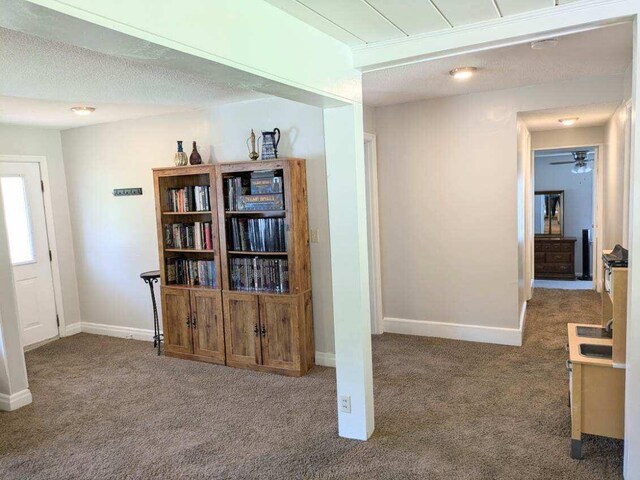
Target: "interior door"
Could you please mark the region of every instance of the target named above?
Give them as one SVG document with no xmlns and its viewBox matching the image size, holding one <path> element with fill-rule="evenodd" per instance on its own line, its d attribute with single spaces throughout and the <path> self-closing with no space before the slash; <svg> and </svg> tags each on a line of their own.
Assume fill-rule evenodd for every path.
<svg viewBox="0 0 640 480">
<path fill-rule="evenodd" d="M 5 219 L 8 236 L 21 329 L 23 346 L 32 345 L 57 336 L 58 330 L 53 282 L 52 276 L 39 164 L 34 162 L 0 162 L 0 183 L 2 191 Z"/>
<path fill-rule="evenodd" d="M 161 287 L 163 326 L 165 351 L 168 352 L 189 354 L 193 352 L 190 303 L 189 290 L 186 289 Z"/>
<path fill-rule="evenodd" d="M 259 330 L 259 308 L 257 296 L 248 294 L 225 292 L 223 296 L 224 302 L 225 336 L 227 364 L 240 366 L 245 365 L 255 365 L 260 363 L 261 357 Z"/>
<path fill-rule="evenodd" d="M 221 293 L 218 291 L 196 290 L 191 290 L 191 307 L 193 327 L 193 336 L 194 354 L 208 357 L 224 365 L 225 359 L 224 331 L 221 300 Z"/>
<path fill-rule="evenodd" d="M 288 295 L 265 295 L 260 297 L 260 313 L 262 344 L 262 355 L 263 365 L 285 369 L 300 370 L 300 357 L 298 321 L 300 297 Z"/>
</svg>

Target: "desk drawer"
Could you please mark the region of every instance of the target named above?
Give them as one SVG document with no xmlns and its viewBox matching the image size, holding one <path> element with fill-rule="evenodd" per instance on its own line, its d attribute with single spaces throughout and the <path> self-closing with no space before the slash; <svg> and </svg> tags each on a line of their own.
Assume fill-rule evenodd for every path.
<svg viewBox="0 0 640 480">
<path fill-rule="evenodd" d="M 554 253 L 548 252 L 550 253 L 546 253 L 546 263 L 571 263 L 572 259 L 572 253 Z"/>
</svg>

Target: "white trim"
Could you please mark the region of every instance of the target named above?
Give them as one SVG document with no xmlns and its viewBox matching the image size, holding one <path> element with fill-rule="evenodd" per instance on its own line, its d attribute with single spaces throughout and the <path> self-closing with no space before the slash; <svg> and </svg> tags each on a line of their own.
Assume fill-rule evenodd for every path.
<svg viewBox="0 0 640 480">
<path fill-rule="evenodd" d="M 56 241 L 52 202 L 49 184 L 49 177 L 46 156 L 18 155 L 0 155 L 0 162 L 25 163 L 37 163 L 39 167 L 40 178 L 44 185 L 44 192 L 42 192 L 45 214 L 45 224 L 47 235 L 48 246 L 52 253 L 52 260 L 50 263 L 50 268 L 54 292 L 56 314 L 58 315 L 58 330 L 60 337 L 65 336 L 65 332 L 66 318 L 64 313 L 62 291 L 62 285 L 60 267 L 58 260 L 58 253 Z"/>
<path fill-rule="evenodd" d="M 69 325 L 65 325 L 64 330 L 62 326 L 60 328 L 60 336 L 63 337 L 74 335 L 82 332 L 81 327 L 82 324 L 79 322 L 77 322 Z"/>
<path fill-rule="evenodd" d="M 364 132 L 365 163 L 367 187 L 367 201 L 368 235 L 370 253 L 369 257 L 370 291 L 372 309 L 371 310 L 371 330 L 373 334 L 380 334 L 384 333 L 383 318 L 382 289 L 381 276 L 380 237 L 378 191 L 377 156 L 376 135 Z"/>
<path fill-rule="evenodd" d="M 13 411 L 32 403 L 32 395 L 29 389 L 25 389 L 21 391 L 10 395 L 0 393 L 0 410 L 5 411 Z"/>
<path fill-rule="evenodd" d="M 315 351 L 315 364 L 320 366 L 331 367 L 335 368 L 335 354 L 328 352 L 323 352 Z"/>
<path fill-rule="evenodd" d="M 415 320 L 385 317 L 384 322 L 384 326 L 385 332 L 391 333 L 442 338 L 487 343 L 515 346 L 521 346 L 524 323 L 524 308 L 520 322 L 520 328 L 509 328 L 482 326 L 459 324 L 421 320 Z"/>
<path fill-rule="evenodd" d="M 591 30 L 627 21 L 639 12 L 636 0 L 583 0 L 564 5 L 536 10 L 457 27 L 352 47 L 355 68 L 363 72 L 367 72 L 443 58 L 521 44 L 546 38 L 563 36 Z"/>
<path fill-rule="evenodd" d="M 81 322 L 81 332 L 85 333 L 137 340 L 146 341 L 153 341 L 154 331 L 150 329 L 145 329 L 104 324 L 85 322 Z"/>
<path fill-rule="evenodd" d="M 520 315 L 519 324 L 520 339 L 520 343 L 517 345 L 521 347 L 524 341 L 525 324 L 526 318 L 526 314 L 528 303 L 526 300 L 523 304 Z"/>
</svg>

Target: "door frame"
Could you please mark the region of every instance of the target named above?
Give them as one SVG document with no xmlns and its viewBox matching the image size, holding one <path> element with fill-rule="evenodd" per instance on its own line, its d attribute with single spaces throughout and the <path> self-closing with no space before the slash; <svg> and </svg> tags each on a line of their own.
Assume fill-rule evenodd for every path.
<svg viewBox="0 0 640 480">
<path fill-rule="evenodd" d="M 603 197 L 602 195 L 603 187 L 602 163 L 603 159 L 604 145 L 600 143 L 589 143 L 587 144 L 573 144 L 531 149 L 531 159 L 532 165 L 530 183 L 531 192 L 535 194 L 535 153 L 538 151 L 543 151 L 572 148 L 587 148 L 591 147 L 595 149 L 595 153 L 593 165 L 592 202 L 592 219 L 593 231 L 591 259 L 592 279 L 592 289 L 599 292 L 601 283 L 602 259 L 598 253 L 602 248 Z M 531 230 L 529 240 L 532 246 L 535 238 L 534 229 Z M 533 286 L 534 275 L 534 267 L 531 272 L 531 277 L 530 282 Z M 531 208 L 531 215 L 535 214 Z"/>
<path fill-rule="evenodd" d="M 367 212 L 368 237 L 370 241 L 369 250 L 369 260 L 370 294 L 373 307 L 371 311 L 371 334 L 384 334 L 381 271 L 381 258 L 379 224 L 379 208 L 378 185 L 376 135 L 364 132 L 364 141 L 366 178 Z"/>
<path fill-rule="evenodd" d="M 43 183 L 44 191 L 42 192 L 45 214 L 45 224 L 47 235 L 47 242 L 53 258 L 50 262 L 50 270 L 52 277 L 54 292 L 54 299 L 56 313 L 58 320 L 58 336 L 62 337 L 66 336 L 66 326 L 62 296 L 62 285 L 59 265 L 52 205 L 49 178 L 47 164 L 47 160 L 45 156 L 20 155 L 0 155 L 0 162 L 23 163 L 34 163 L 38 164 L 40 173 L 40 178 Z"/>
</svg>

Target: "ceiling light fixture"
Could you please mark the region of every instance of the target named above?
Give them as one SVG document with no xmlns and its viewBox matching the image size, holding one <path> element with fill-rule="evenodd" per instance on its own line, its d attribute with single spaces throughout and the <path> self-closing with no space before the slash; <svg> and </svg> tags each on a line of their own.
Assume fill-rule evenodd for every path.
<svg viewBox="0 0 640 480">
<path fill-rule="evenodd" d="M 470 78 L 477 71 L 477 67 L 461 67 L 451 70 L 449 73 L 454 79 L 459 80 L 465 80 Z"/>
<path fill-rule="evenodd" d="M 569 118 L 559 119 L 558 121 L 564 126 L 571 126 L 575 124 L 579 119 L 578 117 L 572 117 L 574 118 Z"/>
<path fill-rule="evenodd" d="M 95 111 L 97 109 L 94 107 L 82 106 L 78 106 L 76 107 L 72 107 L 71 110 L 73 112 L 77 115 L 84 116 L 89 115 Z"/>
<path fill-rule="evenodd" d="M 540 50 L 552 48 L 558 45 L 559 41 L 557 38 L 549 38 L 551 39 L 546 39 L 535 41 L 530 43 L 531 49 L 537 50 Z"/>
</svg>

